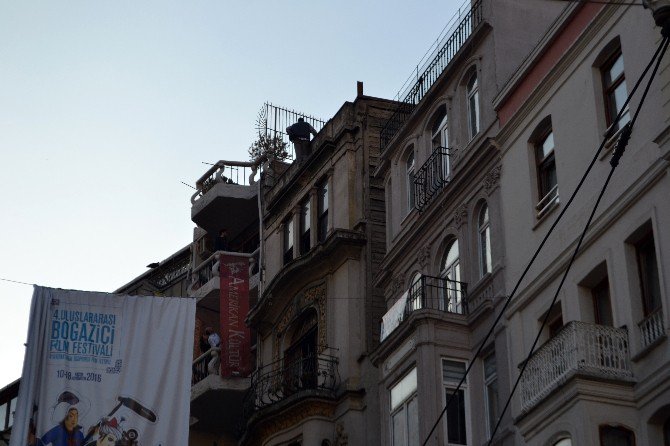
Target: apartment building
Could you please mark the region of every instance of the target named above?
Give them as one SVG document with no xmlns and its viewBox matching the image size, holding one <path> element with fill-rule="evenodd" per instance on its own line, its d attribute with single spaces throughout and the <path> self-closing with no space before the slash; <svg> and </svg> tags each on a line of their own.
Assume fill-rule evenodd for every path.
<svg viewBox="0 0 670 446">
<path fill-rule="evenodd" d="M 588 233 L 553 307 L 551 301 L 611 167 L 609 161 L 620 133 L 636 112 L 646 80 L 626 108 L 624 103 L 663 38 L 649 11 L 638 5 L 608 5 L 592 3 L 568 6 L 492 102 L 498 113 L 500 130 L 496 138 L 501 157 L 500 194 L 504 203 L 501 210 L 506 268 L 505 287 L 508 291 L 560 212 L 566 213 L 505 312 L 506 365 L 512 379 L 516 378 L 543 320 L 547 318 L 538 349 L 529 360 L 510 410 L 517 430 L 516 444 L 539 445 L 670 445 L 670 347 L 667 340 L 670 258 L 668 191 L 670 95 L 669 59 L 666 54 L 633 129 L 631 139 L 597 210 Z M 596 161 L 580 192 L 566 211 L 569 199 L 592 159 Z M 600 154 L 595 153 L 604 138 L 606 142 Z"/>
</svg>

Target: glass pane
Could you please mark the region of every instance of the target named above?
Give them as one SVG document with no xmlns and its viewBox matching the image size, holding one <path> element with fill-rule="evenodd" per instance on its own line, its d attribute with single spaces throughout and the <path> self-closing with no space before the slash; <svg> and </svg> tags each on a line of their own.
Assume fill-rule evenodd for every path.
<svg viewBox="0 0 670 446">
<path fill-rule="evenodd" d="M 548 156 L 554 149 L 554 143 L 553 132 L 550 132 L 547 136 L 538 147 L 538 157 L 541 161 Z"/>
<path fill-rule="evenodd" d="M 486 399 L 487 409 L 489 428 L 489 436 L 491 432 L 492 433 L 498 420 L 499 415 L 498 410 L 498 398 L 497 379 L 493 379 L 486 387 Z"/>
<path fill-rule="evenodd" d="M 311 225 L 310 205 L 310 201 L 306 200 L 302 205 L 301 224 L 301 230 L 303 233 L 310 229 Z"/>
<path fill-rule="evenodd" d="M 492 354 L 485 358 L 484 363 L 484 368 L 485 380 L 488 380 L 487 381 L 495 375 L 496 375 L 496 359 L 494 354 Z"/>
<path fill-rule="evenodd" d="M 395 385 L 391 389 L 391 410 L 395 409 L 417 389 L 417 370 L 415 368 L 410 372 Z"/>
<path fill-rule="evenodd" d="M 553 446 L 572 446 L 572 443 L 570 438 L 564 438 L 566 439 L 562 439 L 555 443 L 554 444 Z"/>
<path fill-rule="evenodd" d="M 621 110 L 621 109 L 626 100 L 628 93 L 626 87 L 625 82 L 623 82 L 617 86 L 612 95 L 613 106 L 612 115 L 613 120 Z M 630 120 L 629 112 L 626 112 L 621 118 L 619 122 L 619 127 L 623 126 L 626 123 Z"/>
<path fill-rule="evenodd" d="M 459 361 L 443 360 L 443 382 L 452 382 L 459 383 L 465 373 L 466 368 L 465 363 Z"/>
<path fill-rule="evenodd" d="M 407 444 L 406 440 L 405 425 L 405 411 L 402 409 L 392 416 L 392 442 L 393 446 L 406 446 Z"/>
<path fill-rule="evenodd" d="M 619 76 L 623 74 L 624 70 L 623 59 L 621 53 L 614 62 L 611 67 L 606 73 L 606 86 L 610 86 Z"/>
<path fill-rule="evenodd" d="M 446 414 L 447 430 L 447 440 L 449 444 L 467 445 L 465 416 L 464 395 L 464 390 L 459 390 L 447 408 Z M 446 389 L 447 401 L 454 391 L 450 389 Z"/>
<path fill-rule="evenodd" d="M 443 272 L 447 270 L 458 260 L 459 256 L 459 251 L 458 240 L 454 240 L 447 250 L 447 253 L 443 259 L 442 268 Z"/>
<path fill-rule="evenodd" d="M 321 214 L 328 210 L 328 183 L 324 182 L 320 187 L 318 192 L 319 204 L 318 208 L 319 214 Z"/>
<path fill-rule="evenodd" d="M 4 404 L 0 405 L 0 430 L 4 430 L 6 427 L 5 423 L 6 423 L 7 410 L 8 410 L 7 404 Z"/>
<path fill-rule="evenodd" d="M 408 446 L 420 446 L 419 432 L 419 428 L 418 409 L 418 404 L 416 396 L 408 403 L 407 408 L 407 420 L 408 442 Z"/>
<path fill-rule="evenodd" d="M 655 251 L 654 238 L 650 236 L 637 246 L 640 276 L 644 304 L 645 316 L 661 307 L 661 301 L 658 270 Z"/>
<path fill-rule="evenodd" d="M 621 427 L 606 426 L 601 428 L 601 442 L 602 446 L 634 446 L 634 436 L 632 432 L 626 429 Z"/>
<path fill-rule="evenodd" d="M 15 397 L 10 401 L 9 414 L 9 422 L 8 427 L 9 427 L 13 426 L 14 422 L 14 413 L 16 409 L 17 398 Z"/>
<path fill-rule="evenodd" d="M 285 225 L 284 242 L 284 251 L 288 251 L 293 245 L 293 220 L 291 219 L 287 221 L 286 221 Z"/>
</svg>

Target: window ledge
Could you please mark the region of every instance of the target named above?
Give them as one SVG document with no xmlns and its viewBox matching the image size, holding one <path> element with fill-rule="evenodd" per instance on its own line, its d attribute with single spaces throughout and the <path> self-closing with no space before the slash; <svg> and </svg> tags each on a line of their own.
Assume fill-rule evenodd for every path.
<svg viewBox="0 0 670 446">
<path fill-rule="evenodd" d="M 541 213 L 536 211 L 536 222 L 532 229 L 532 230 L 536 230 L 548 217 L 550 215 L 554 212 L 554 210 L 558 208 L 560 204 L 560 200 L 558 194 L 552 202 L 552 203 L 546 206 Z"/>
</svg>

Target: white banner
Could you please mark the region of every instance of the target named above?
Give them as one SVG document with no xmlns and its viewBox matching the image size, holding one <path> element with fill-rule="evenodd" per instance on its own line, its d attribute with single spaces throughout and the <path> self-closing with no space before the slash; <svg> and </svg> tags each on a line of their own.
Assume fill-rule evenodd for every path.
<svg viewBox="0 0 670 446">
<path fill-rule="evenodd" d="M 195 299 L 120 295 L 45 288 L 36 286 L 33 295 L 26 352 L 10 446 L 89 446 L 176 446 L 188 444 L 189 415 L 195 307 Z"/>
</svg>

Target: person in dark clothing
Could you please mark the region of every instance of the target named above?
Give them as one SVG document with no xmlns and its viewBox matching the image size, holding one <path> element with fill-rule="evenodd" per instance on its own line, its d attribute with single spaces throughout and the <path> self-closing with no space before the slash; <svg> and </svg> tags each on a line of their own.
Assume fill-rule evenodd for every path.
<svg viewBox="0 0 670 446">
<path fill-rule="evenodd" d="M 218 237 L 216 238 L 215 243 L 215 251 L 230 251 L 229 240 L 227 232 L 227 229 L 223 228 L 220 232 Z"/>
<path fill-rule="evenodd" d="M 289 140 L 294 143 L 296 155 L 296 159 L 300 160 L 309 156 L 311 152 L 310 141 L 310 133 L 316 137 L 317 133 L 313 126 L 306 122 L 305 122 L 303 117 L 300 117 L 296 123 L 288 127 L 286 131 L 289 136 Z"/>
</svg>

